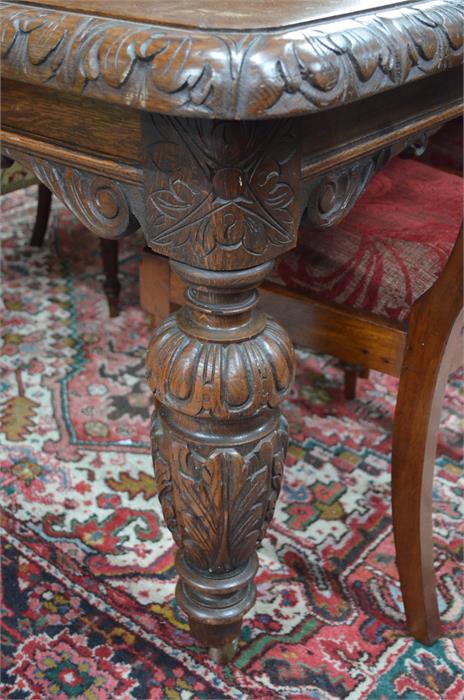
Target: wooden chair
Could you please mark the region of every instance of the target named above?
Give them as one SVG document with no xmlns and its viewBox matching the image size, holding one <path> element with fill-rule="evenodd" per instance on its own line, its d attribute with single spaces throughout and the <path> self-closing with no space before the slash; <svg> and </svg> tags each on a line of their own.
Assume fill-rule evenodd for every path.
<svg viewBox="0 0 464 700">
<path fill-rule="evenodd" d="M 30 241 L 31 246 L 40 247 L 43 243 L 46 234 L 51 207 L 52 193 L 47 187 L 36 179 L 33 174 L 17 163 L 13 163 L 10 159 L 2 158 L 1 183 L 0 194 L 4 194 L 36 184 L 38 188 L 38 192 L 36 216 Z M 99 239 L 104 277 L 103 289 L 108 302 L 110 318 L 119 315 L 119 305 L 120 283 L 118 277 L 118 253 L 119 245 L 117 240 Z"/>
<path fill-rule="evenodd" d="M 436 597 L 432 537 L 432 480 L 441 407 L 448 375 L 461 363 L 460 340 L 463 323 L 462 287 L 463 267 L 463 236 L 458 233 L 461 215 L 461 179 L 417 162 L 395 159 L 376 177 L 351 214 L 336 228 L 324 231 L 301 231 L 299 248 L 280 260 L 275 276 L 263 285 L 261 306 L 287 328 L 294 342 L 320 352 L 334 355 L 352 366 L 350 385 L 369 368 L 400 377 L 393 432 L 392 469 L 392 496 L 393 526 L 400 580 L 409 631 L 418 640 L 429 645 L 439 637 L 441 629 Z M 166 259 L 147 250 L 142 259 L 140 275 L 141 304 L 157 324 L 183 301 L 185 285 L 171 272 Z M 399 249 L 403 249 L 405 259 L 408 246 L 418 245 L 419 260 L 412 267 L 419 280 L 393 280 L 393 303 L 381 302 L 375 271 L 389 253 L 391 266 Z M 361 250 L 352 251 L 351 267 L 345 263 L 367 225 L 379 229 L 371 237 L 370 244 L 384 250 L 384 254 L 363 268 Z M 339 272 L 331 267 L 335 251 L 344 247 L 346 259 Z M 401 231 L 402 221 L 414 223 L 418 240 L 409 234 L 408 224 Z M 402 288 L 403 296 L 396 294 L 395 283 Z M 428 230 L 428 239 L 423 241 L 423 230 Z"/>
</svg>

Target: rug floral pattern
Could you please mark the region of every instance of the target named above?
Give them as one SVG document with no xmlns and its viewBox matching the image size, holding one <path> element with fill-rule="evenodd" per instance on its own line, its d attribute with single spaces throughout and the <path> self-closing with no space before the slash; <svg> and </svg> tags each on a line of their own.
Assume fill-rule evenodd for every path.
<svg viewBox="0 0 464 700">
<path fill-rule="evenodd" d="M 137 265 L 142 242 L 138 236 L 121 242 L 122 313 L 110 320 L 102 291 L 98 243 L 55 201 L 48 238 L 41 250 L 27 245 L 36 202 L 34 188 L 2 197 L 2 351 L 0 363 L 0 471 L 3 507 L 2 526 L 2 698 L 129 698 L 183 700 L 198 698 L 315 698 L 456 700 L 464 695 L 460 584 L 462 496 L 458 480 L 461 454 L 462 376 L 453 375 L 448 387 L 439 441 L 434 494 L 434 524 L 439 601 L 446 636 L 429 649 L 407 638 L 392 541 L 389 464 L 396 381 L 376 372 L 360 384 L 356 401 L 343 400 L 341 371 L 333 359 L 299 351 L 297 383 L 284 409 L 292 431 L 285 481 L 275 518 L 261 549 L 257 604 L 245 619 L 237 659 L 222 669 L 213 664 L 191 638 L 186 620 L 174 601 L 173 542 L 163 523 L 156 493 L 147 438 L 151 405 L 145 382 L 144 357 L 150 322 L 138 308 Z"/>
</svg>

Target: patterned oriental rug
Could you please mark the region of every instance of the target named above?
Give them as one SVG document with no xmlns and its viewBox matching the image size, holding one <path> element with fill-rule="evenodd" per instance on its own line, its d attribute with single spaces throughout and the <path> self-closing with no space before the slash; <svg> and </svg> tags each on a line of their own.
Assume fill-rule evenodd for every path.
<svg viewBox="0 0 464 700">
<path fill-rule="evenodd" d="M 3 502 L 2 698 L 103 700 L 108 698 L 188 700 L 192 698 L 392 699 L 454 700 L 463 697 L 462 601 L 459 592 L 462 502 L 458 483 L 463 383 L 458 375 L 450 381 L 444 407 L 436 470 L 434 523 L 439 602 L 447 636 L 428 649 L 407 637 L 395 564 L 390 509 L 390 439 L 397 381 L 376 373 L 360 383 L 358 399 L 348 402 L 343 399 L 341 370 L 333 359 L 299 351 L 297 383 L 285 409 L 292 433 L 285 482 L 272 525 L 260 551 L 257 604 L 245 619 L 239 651 L 234 662 L 222 669 L 213 664 L 191 638 L 185 617 L 174 601 L 173 543 L 163 524 L 154 482 L 148 441 L 151 400 L 145 384 L 144 356 L 149 332 L 149 321 L 138 308 L 138 237 L 125 241 L 121 247 L 122 314 L 110 321 L 102 291 L 98 242 L 55 201 L 47 243 L 39 251 L 27 245 L 35 209 L 34 188 L 2 197 L 3 333 L 0 385 L 0 461 Z"/>
</svg>

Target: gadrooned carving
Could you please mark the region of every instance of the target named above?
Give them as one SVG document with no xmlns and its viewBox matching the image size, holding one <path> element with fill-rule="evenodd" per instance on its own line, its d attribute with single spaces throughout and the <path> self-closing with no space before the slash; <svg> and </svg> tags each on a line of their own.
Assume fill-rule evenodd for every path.
<svg viewBox="0 0 464 700">
<path fill-rule="evenodd" d="M 3 148 L 7 155 L 20 162 L 34 173 L 38 179 L 60 198 L 85 226 L 97 235 L 104 238 L 118 238 L 137 229 L 140 225 L 132 212 L 124 189 L 125 185 L 116 181 L 24 153 L 10 147 Z"/>
<path fill-rule="evenodd" d="M 219 261 L 223 265 L 228 253 L 234 253 L 232 262 L 237 265 L 237 248 L 244 267 L 255 265 L 292 247 L 296 236 L 298 206 L 295 193 L 300 171 L 299 156 L 297 152 L 298 137 L 291 120 L 275 120 L 264 125 L 216 120 L 181 120 L 154 114 L 146 123 L 146 148 L 147 165 L 145 172 L 147 231 L 149 245 L 157 251 L 207 267 Z"/>
<path fill-rule="evenodd" d="M 147 359 L 149 384 L 156 397 L 163 405 L 186 415 L 197 417 L 214 417 L 220 419 L 252 416 L 265 407 L 275 408 L 283 400 L 292 382 L 294 367 L 294 350 L 290 339 L 286 332 L 272 319 L 268 319 L 264 329 L 258 336 L 239 342 L 220 343 L 202 340 L 186 334 L 177 324 L 176 315 L 172 315 L 161 324 L 154 334 L 150 343 Z"/>
<path fill-rule="evenodd" d="M 183 441 L 164 430 L 160 420 L 154 422 L 154 463 L 159 495 L 165 520 L 177 543 L 182 549 L 188 561 L 200 570 L 214 571 L 216 575 L 239 568 L 249 560 L 271 521 L 280 488 L 287 443 L 287 423 L 282 417 L 279 428 L 258 442 L 241 449 L 218 447 L 201 448 Z"/>
<path fill-rule="evenodd" d="M 445 70 L 462 62 L 463 6 L 456 0 L 426 0 L 419 2 L 320 23 L 315 22 L 292 29 L 236 33 L 221 31 L 193 31 L 87 16 L 70 12 L 27 7 L 12 3 L 4 3 L 2 26 L 2 75 L 34 83 L 40 83 L 152 111 L 189 116 L 212 116 L 230 119 L 303 114 L 342 104 Z"/>
</svg>

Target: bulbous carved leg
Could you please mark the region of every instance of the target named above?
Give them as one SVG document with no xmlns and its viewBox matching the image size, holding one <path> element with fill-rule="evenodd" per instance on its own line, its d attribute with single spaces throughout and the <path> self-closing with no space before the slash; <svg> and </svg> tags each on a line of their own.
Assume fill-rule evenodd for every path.
<svg viewBox="0 0 464 700">
<path fill-rule="evenodd" d="M 279 491 L 288 430 L 278 407 L 291 385 L 294 369 L 294 354 L 291 342 L 284 330 L 256 308 L 257 292 L 255 288 L 271 269 L 272 262 L 237 272 L 209 272 L 180 263 L 171 263 L 176 271 L 188 282 L 187 305 L 169 318 L 155 331 L 148 353 L 149 380 L 156 399 L 157 408 L 153 426 L 153 446 L 155 469 L 164 516 L 179 548 L 176 563 L 180 578 L 177 588 L 177 600 L 189 617 L 192 634 L 207 647 L 215 660 L 222 662 L 233 656 L 243 616 L 255 601 L 254 577 L 258 566 L 256 548 L 270 522 Z"/>
</svg>

